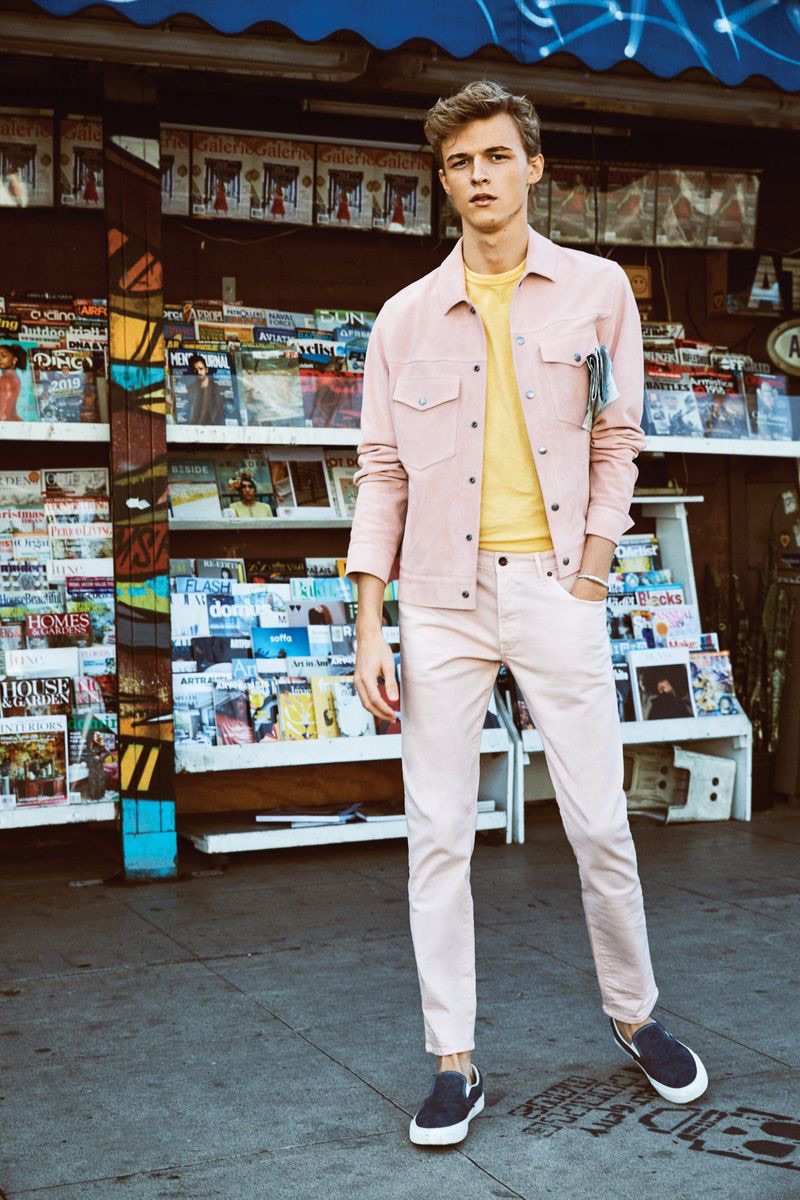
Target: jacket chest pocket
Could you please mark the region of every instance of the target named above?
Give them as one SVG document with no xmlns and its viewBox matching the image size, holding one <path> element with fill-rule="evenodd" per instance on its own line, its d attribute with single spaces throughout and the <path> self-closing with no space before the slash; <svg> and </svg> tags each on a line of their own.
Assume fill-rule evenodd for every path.
<svg viewBox="0 0 800 1200">
<path fill-rule="evenodd" d="M 456 446 L 458 398 L 460 383 L 458 375 L 398 379 L 393 392 L 393 417 L 399 457 L 405 466 L 417 470 L 422 470 L 455 455 Z"/>
<path fill-rule="evenodd" d="M 593 326 L 582 326 L 571 333 L 543 339 L 540 344 L 540 352 L 543 362 L 548 389 L 552 397 L 558 419 L 573 425 L 581 426 L 586 416 L 589 396 L 589 371 L 585 359 L 597 346 L 597 335 Z"/>
</svg>

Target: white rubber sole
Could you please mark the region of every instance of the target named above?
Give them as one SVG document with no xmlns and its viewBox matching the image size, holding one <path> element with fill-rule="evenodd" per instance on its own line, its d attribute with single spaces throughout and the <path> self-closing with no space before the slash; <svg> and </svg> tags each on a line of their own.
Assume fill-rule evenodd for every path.
<svg viewBox="0 0 800 1200">
<path fill-rule="evenodd" d="M 679 1104 L 687 1104 L 699 1098 L 708 1088 L 708 1076 L 705 1066 L 692 1049 L 683 1043 L 679 1042 L 691 1055 L 696 1067 L 696 1075 L 694 1080 L 689 1084 L 681 1088 L 671 1088 L 654 1079 L 649 1075 L 636 1055 L 634 1051 L 627 1049 L 620 1042 L 621 1035 L 614 1029 L 614 1041 L 629 1060 L 639 1067 L 646 1076 L 656 1092 L 663 1098 L 672 1103 Z"/>
<path fill-rule="evenodd" d="M 482 1093 L 464 1120 L 454 1125 L 441 1128 L 430 1128 L 417 1126 L 415 1118 L 411 1121 L 409 1131 L 410 1140 L 414 1144 L 439 1146 L 456 1144 L 464 1140 L 467 1135 L 471 1119 L 483 1110 L 486 1096 Z"/>
</svg>

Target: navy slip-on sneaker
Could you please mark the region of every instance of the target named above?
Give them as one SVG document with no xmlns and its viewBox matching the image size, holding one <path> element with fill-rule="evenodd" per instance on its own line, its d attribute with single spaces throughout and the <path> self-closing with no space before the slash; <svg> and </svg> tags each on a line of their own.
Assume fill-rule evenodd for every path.
<svg viewBox="0 0 800 1200">
<path fill-rule="evenodd" d="M 413 1144 L 437 1146 L 452 1145 L 460 1142 L 466 1137 L 471 1119 L 484 1108 L 483 1078 L 474 1063 L 472 1069 L 474 1081 L 470 1084 L 462 1073 L 455 1071 L 439 1072 L 435 1077 L 431 1090 L 410 1125 L 410 1138 Z"/>
<path fill-rule="evenodd" d="M 634 1035 L 630 1044 L 622 1035 L 615 1021 L 612 1017 L 610 1023 L 615 1042 L 643 1071 L 659 1095 L 671 1102 L 679 1104 L 689 1103 L 702 1095 L 708 1086 L 708 1076 L 703 1063 L 695 1053 L 672 1035 L 656 1020 L 640 1028 Z"/>
</svg>

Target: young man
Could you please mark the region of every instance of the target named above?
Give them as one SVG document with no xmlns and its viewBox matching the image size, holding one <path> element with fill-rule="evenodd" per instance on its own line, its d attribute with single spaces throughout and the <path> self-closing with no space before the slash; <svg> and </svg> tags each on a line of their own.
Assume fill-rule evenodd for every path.
<svg viewBox="0 0 800 1200">
<path fill-rule="evenodd" d="M 525 697 L 542 741 L 565 829 L 578 859 L 584 906 L 603 1003 L 616 1043 L 643 1069 L 661 1097 L 683 1104 L 703 1094 L 708 1080 L 700 1060 L 651 1017 L 657 994 L 650 962 L 641 892 L 622 785 L 622 745 L 605 619 L 607 579 L 615 545 L 631 523 L 629 508 L 642 436 L 642 347 L 637 309 L 624 272 L 609 259 L 558 247 L 527 227 L 528 191 L 542 176 L 538 119 L 530 102 L 488 82 L 472 83 L 430 109 L 425 131 L 440 165 L 440 181 L 462 219 L 463 239 L 440 267 L 388 300 L 375 324 L 367 353 L 357 502 L 347 569 L 359 586 L 356 681 L 363 704 L 377 716 L 389 717 L 376 682 L 383 676 L 389 698 L 396 698 L 395 664 L 380 631 L 384 588 L 401 541 L 400 610 L 403 688 L 403 761 L 409 846 L 411 927 L 420 982 L 427 1050 L 439 1057 L 439 1072 L 409 1131 L 415 1144 L 459 1143 L 484 1102 L 482 1076 L 471 1061 L 475 1016 L 474 934 L 469 869 L 474 842 L 481 728 L 498 667 L 507 662 Z M 588 358 L 604 346 L 610 356 L 618 398 L 591 414 Z"/>
</svg>

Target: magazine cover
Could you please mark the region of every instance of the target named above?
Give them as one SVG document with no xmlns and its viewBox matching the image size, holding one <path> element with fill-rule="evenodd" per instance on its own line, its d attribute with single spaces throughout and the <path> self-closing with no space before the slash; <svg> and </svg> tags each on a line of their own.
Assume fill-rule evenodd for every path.
<svg viewBox="0 0 800 1200">
<path fill-rule="evenodd" d="M 656 245 L 705 247 L 707 234 L 708 216 L 708 177 L 705 171 L 692 170 L 658 169 L 656 208 Z"/>
<path fill-rule="evenodd" d="M 55 560 L 66 559 L 109 558 L 113 557 L 113 526 L 111 522 L 91 522 L 83 524 L 72 523 L 62 524 L 51 523 L 49 529 L 51 548 L 51 558 Z"/>
<path fill-rule="evenodd" d="M 431 212 L 433 161 L 431 153 L 405 149 L 373 150 L 380 175 L 382 216 L 379 227 L 387 232 L 426 235 L 432 233 Z"/>
<path fill-rule="evenodd" d="M 213 698 L 218 745 L 237 745 L 252 744 L 256 740 L 250 721 L 250 705 L 246 682 L 235 679 L 220 679 L 215 682 L 213 689 Z"/>
<path fill-rule="evenodd" d="M 38 421 L 38 407 L 36 402 L 32 354 L 37 347 L 35 343 L 28 340 L 16 340 L 0 337 L 0 421 Z"/>
<path fill-rule="evenodd" d="M 380 162 L 382 151 L 362 146 L 319 144 L 317 148 L 317 161 L 315 183 L 315 224 L 356 229 L 382 228 L 383 223 L 383 198 L 384 192 L 383 169 Z"/>
<path fill-rule="evenodd" d="M 528 194 L 528 223 L 539 233 L 546 237 L 549 236 L 550 218 L 550 172 L 546 167 L 539 182 L 531 187 Z M 460 236 L 460 221 L 457 232 L 455 236 Z"/>
<path fill-rule="evenodd" d="M 252 656 L 256 658 L 267 658 L 306 657 L 310 654 L 308 627 L 266 626 L 264 627 L 254 627 L 251 632 Z"/>
<path fill-rule="evenodd" d="M 337 514 L 326 471 L 324 450 L 312 447 L 272 448 L 268 453 L 275 498 L 277 516 L 299 519 L 311 515 L 315 518 L 335 518 Z"/>
<path fill-rule="evenodd" d="M 631 611 L 631 623 L 633 638 L 643 639 L 648 648 L 661 648 L 671 646 L 677 639 L 692 635 L 700 635 L 701 629 L 697 605 L 687 604 L 646 607 L 640 605 Z"/>
<path fill-rule="evenodd" d="M 318 738 L 332 738 L 340 736 L 333 693 L 333 686 L 338 676 L 332 675 L 314 675 L 310 678 Z"/>
<path fill-rule="evenodd" d="M 188 657 L 194 664 L 195 671 L 200 673 L 208 671 L 225 676 L 231 676 L 233 660 L 253 657 L 250 637 L 208 637 L 181 639 L 183 647 L 188 640 Z M 173 660 L 177 657 L 173 652 Z M 173 641 L 173 647 L 178 644 Z"/>
<path fill-rule="evenodd" d="M 274 516 L 273 503 L 273 487 L 270 465 L 265 452 L 256 452 L 245 457 L 218 460 L 216 464 L 217 486 L 223 518 L 233 521 L 242 520 L 270 519 Z"/>
<path fill-rule="evenodd" d="M 362 705 L 352 676 L 340 676 L 334 680 L 333 689 L 336 717 L 340 737 L 361 737 L 375 734 L 375 719 Z"/>
<path fill-rule="evenodd" d="M 760 176 L 754 173 L 730 172 L 709 173 L 709 189 L 707 246 L 714 247 L 752 248 L 755 243 L 756 221 Z"/>
<path fill-rule="evenodd" d="M 735 695 L 732 665 L 728 651 L 690 653 L 690 668 L 695 707 L 699 716 L 735 715 L 742 711 Z"/>
<path fill-rule="evenodd" d="M 91 618 L 88 612 L 51 612 L 27 613 L 25 627 L 26 647 L 30 649 L 45 647 L 76 646 L 87 646 L 91 644 L 92 638 Z"/>
<path fill-rule="evenodd" d="M 327 600 L 309 599 L 299 600 L 291 599 L 287 606 L 288 626 L 293 627 L 322 626 L 340 625 L 347 622 L 346 604 L 340 600 Z"/>
<path fill-rule="evenodd" d="M 630 672 L 630 668 L 627 661 L 613 661 L 612 668 L 614 677 L 618 714 L 620 722 L 635 720 Z"/>
<path fill-rule="evenodd" d="M 0 207 L 51 207 L 54 203 L 54 146 L 52 118 L 34 115 L 0 113 Z"/>
<path fill-rule="evenodd" d="M 745 395 L 752 435 L 758 438 L 768 440 L 792 440 L 794 433 L 792 414 L 792 402 L 787 392 L 787 380 L 785 376 L 751 371 L 744 374 Z"/>
<path fill-rule="evenodd" d="M 648 435 L 664 437 L 703 437 L 704 431 L 697 401 L 690 377 L 681 372 L 651 367 L 645 374 L 643 429 Z"/>
<path fill-rule="evenodd" d="M 251 219 L 271 222 L 311 225 L 313 221 L 314 143 L 275 138 L 254 137 L 251 157 L 246 172 L 249 200 L 249 215 Z"/>
<path fill-rule="evenodd" d="M 702 374 L 693 374 L 691 378 L 697 401 L 705 437 L 714 438 L 748 438 L 750 434 L 747 410 L 744 396 L 738 391 L 735 377 L 730 373 L 710 371 Z"/>
<path fill-rule="evenodd" d="M 103 151 L 103 129 L 101 120 L 87 117 L 76 117 L 62 120 L 60 124 L 60 162 L 59 181 L 60 203 L 66 206 L 89 209 L 102 209 L 104 204 L 103 175 L 104 160 Z"/>
<path fill-rule="evenodd" d="M 656 180 L 655 171 L 640 167 L 612 167 L 607 168 L 606 186 L 601 198 L 602 219 L 601 224 L 603 241 L 610 244 L 630 244 L 653 245 L 654 239 Z"/>
<path fill-rule="evenodd" d="M 234 132 L 192 132 L 191 214 L 196 217 L 224 218 L 250 220 L 251 184 L 246 177 L 252 168 L 257 138 Z"/>
<path fill-rule="evenodd" d="M 65 715 L 0 717 L 0 808 L 64 804 L 68 802 L 66 733 L 68 720 Z"/>
<path fill-rule="evenodd" d="M 305 417 L 299 367 L 299 353 L 290 347 L 270 348 L 253 346 L 240 349 L 233 356 L 234 368 L 239 401 L 244 410 L 244 422 L 250 426 L 264 426 L 277 425 L 304 426 L 307 422 Z"/>
<path fill-rule="evenodd" d="M 70 802 L 93 802 L 118 798 L 119 780 L 118 747 L 118 718 L 115 713 L 99 713 L 74 714 L 68 718 L 68 750 Z"/>
<path fill-rule="evenodd" d="M 194 637 L 208 637 L 211 633 L 209 618 L 209 600 L 216 598 L 203 593 L 177 593 L 170 596 L 170 612 L 171 634 L 174 639 L 190 639 Z"/>
<path fill-rule="evenodd" d="M 27 510 L 34 510 L 33 516 L 39 521 L 44 522 L 43 502 L 43 473 L 37 469 L 10 471 L 6 470 L 0 471 L 0 512 L 9 514 L 8 521 L 12 520 L 11 514 L 19 512 L 20 520 L 24 519 Z M 17 532 L 31 532 L 35 530 L 25 528 Z M 2 532 L 16 532 L 10 528 Z M 46 533 L 46 524 L 42 524 L 42 528 Z"/>
<path fill-rule="evenodd" d="M 550 201 L 550 228 L 549 237 L 556 242 L 575 243 L 593 243 L 598 235 L 596 200 L 594 186 L 594 170 L 591 164 L 565 164 L 555 164 L 551 168 Z"/>
<path fill-rule="evenodd" d="M 438 192 L 438 204 L 439 218 L 438 227 L 440 240 L 458 240 L 462 234 L 461 220 L 450 198 L 441 188 Z M 529 221 L 530 219 L 530 206 L 529 208 Z M 539 232 L 543 232 L 540 228 Z"/>
<path fill-rule="evenodd" d="M 190 207 L 190 183 L 191 131 L 161 126 L 160 135 L 161 203 L 162 213 L 188 216 Z"/>
<path fill-rule="evenodd" d="M 169 455 L 168 460 L 168 501 L 170 518 L 175 521 L 210 519 L 221 519 L 222 515 L 217 486 L 216 464 L 213 460 L 195 459 L 176 459 Z"/>
<path fill-rule="evenodd" d="M 172 417 L 176 424 L 237 426 L 245 423 L 236 394 L 232 358 L 228 352 L 199 342 L 196 346 L 167 350 L 167 390 L 172 410 Z"/>
<path fill-rule="evenodd" d="M 61 714 L 68 715 L 72 705 L 72 684 L 70 678 L 62 676 L 54 677 L 22 678 L 0 679 L 0 714 L 4 717 L 36 716 Z"/>
<path fill-rule="evenodd" d="M 196 575 L 200 579 L 211 579 L 242 583 L 246 582 L 244 560 L 240 558 L 197 558 L 195 562 Z M 229 590 L 227 587 L 219 590 Z"/>
<path fill-rule="evenodd" d="M 38 346 L 31 356 L 39 420 L 57 422 L 99 422 L 100 412 L 97 379 L 104 369 L 101 354 Z"/>
<path fill-rule="evenodd" d="M 355 428 L 360 427 L 363 398 L 363 371 L 350 371 L 347 357 L 332 357 L 322 366 L 302 365 L 300 371 L 305 423 L 314 427 Z"/>
<path fill-rule="evenodd" d="M 267 676 L 261 674 L 254 680 L 248 682 L 247 689 L 250 708 L 250 718 L 256 742 L 280 740 L 281 733 L 276 685 L 278 681 L 287 677 L 276 674 Z"/>
<path fill-rule="evenodd" d="M 275 685 L 277 697 L 281 735 L 286 740 L 305 740 L 317 737 L 317 727 L 311 683 L 305 678 L 290 677 L 276 681 Z"/>
<path fill-rule="evenodd" d="M 57 500 L 75 500 L 85 498 L 109 498 L 108 472 L 107 468 L 79 468 L 77 469 L 46 469 L 42 472 L 44 501 L 48 503 Z"/>
<path fill-rule="evenodd" d="M 339 451 L 329 450 L 326 453 L 326 465 L 333 488 L 335 503 L 340 516 L 346 518 L 352 518 L 354 514 L 357 492 L 357 487 L 352 480 L 358 468 L 358 456 L 355 450 L 349 452 L 344 450 Z"/>
<path fill-rule="evenodd" d="M 634 705 L 637 720 L 675 719 L 696 717 L 689 667 L 689 650 L 677 648 L 631 651 L 628 656 Z"/>
</svg>

